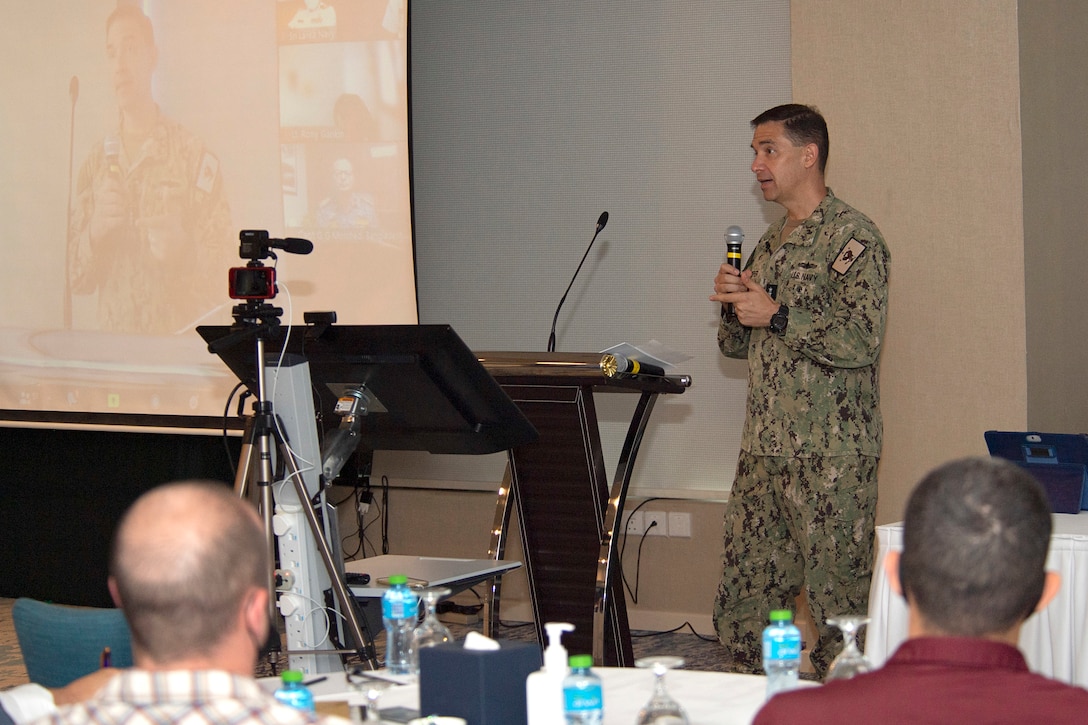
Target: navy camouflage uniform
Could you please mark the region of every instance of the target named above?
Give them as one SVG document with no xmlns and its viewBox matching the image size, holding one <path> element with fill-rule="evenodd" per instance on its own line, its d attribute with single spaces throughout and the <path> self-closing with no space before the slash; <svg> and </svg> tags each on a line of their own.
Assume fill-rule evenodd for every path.
<svg viewBox="0 0 1088 725">
<path fill-rule="evenodd" d="M 879 231 L 871 220 L 839 199 L 830 190 L 812 215 L 780 243 L 785 217 L 769 226 L 746 265 L 757 283 L 777 285 L 777 301 L 789 307 L 787 330 L 779 336 L 767 328 L 747 328 L 723 316 L 717 335 L 723 355 L 749 360 L 747 409 L 736 476 L 724 518 L 723 571 L 714 608 L 714 625 L 738 672 L 761 672 L 761 632 L 770 609 L 791 608 L 803 585 L 807 587 L 810 610 L 819 631 L 819 641 L 810 651 L 810 660 L 821 675 L 840 648 L 841 635 L 824 621 L 835 614 L 866 614 L 873 560 L 877 470 L 882 441 L 882 421 L 879 408 L 878 359 L 886 323 L 889 253 Z"/>
<path fill-rule="evenodd" d="M 194 134 L 161 114 L 151 133 L 131 154 L 122 147 L 116 160 L 107 159 L 104 141 L 98 141 L 79 172 L 67 248 L 69 279 L 73 294 L 86 295 L 97 292 L 97 324 L 101 329 L 124 333 L 178 334 L 199 321 L 202 316 L 227 302 L 227 269 L 237 261 L 237 243 L 219 167 L 219 160 Z M 95 208 L 95 181 L 115 173 L 123 182 L 131 216 L 125 229 L 95 247 L 90 240 L 90 224 Z M 171 242 L 156 248 L 155 240 L 161 226 L 169 231 Z"/>
</svg>

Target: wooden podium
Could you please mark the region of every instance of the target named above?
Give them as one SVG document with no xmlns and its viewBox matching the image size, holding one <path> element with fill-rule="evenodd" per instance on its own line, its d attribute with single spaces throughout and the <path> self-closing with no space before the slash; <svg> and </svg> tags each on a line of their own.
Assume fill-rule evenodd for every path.
<svg viewBox="0 0 1088 725">
<path fill-rule="evenodd" d="M 524 564 L 538 636 L 544 642 L 544 622 L 571 622 L 577 629 L 563 638 L 570 653 L 592 653 L 596 665 L 632 666 L 634 661 L 616 546 L 626 496 L 639 446 L 656 400 L 661 393 L 680 394 L 691 384 L 688 376 L 606 376 L 600 366 L 601 354 L 477 352 L 478 359 L 539 432 L 538 440 L 510 448 L 507 478 L 502 490 L 514 497 L 524 544 Z M 607 482 L 594 399 L 595 392 L 639 394 L 611 486 Z M 510 511 L 507 495 L 501 495 L 492 536 L 492 557 L 501 558 Z"/>
</svg>

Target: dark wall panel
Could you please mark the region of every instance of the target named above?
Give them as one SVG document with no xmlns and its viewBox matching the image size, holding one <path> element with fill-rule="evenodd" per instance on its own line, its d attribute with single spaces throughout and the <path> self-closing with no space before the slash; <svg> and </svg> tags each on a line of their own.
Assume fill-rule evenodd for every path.
<svg viewBox="0 0 1088 725">
<path fill-rule="evenodd" d="M 141 493 L 161 483 L 184 478 L 206 478 L 231 483 L 240 443 L 236 437 L 225 446 L 221 437 L 148 433 L 27 429 L 1 429 L 0 434 L 0 564 L 0 595 L 8 597 L 26 596 L 64 603 L 97 606 L 111 605 L 106 584 L 108 549 L 114 527 L 123 512 Z"/>
</svg>

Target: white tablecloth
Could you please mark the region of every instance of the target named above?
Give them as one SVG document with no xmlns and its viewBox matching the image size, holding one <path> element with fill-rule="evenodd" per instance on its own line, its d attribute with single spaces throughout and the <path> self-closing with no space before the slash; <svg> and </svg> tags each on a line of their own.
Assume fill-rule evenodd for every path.
<svg viewBox="0 0 1088 725">
<path fill-rule="evenodd" d="M 691 725 L 748 725 L 764 702 L 766 678 L 762 676 L 686 670 L 669 671 L 666 677 L 667 690 L 685 709 Z M 650 699 L 654 675 L 649 670 L 636 668 L 593 667 L 594 671 L 601 676 L 604 685 L 605 725 L 630 725 L 634 723 L 639 710 Z M 380 700 L 380 708 L 401 707 L 417 709 L 419 705 L 418 684 L 391 687 L 383 691 Z M 343 673 L 329 673 L 324 681 L 310 686 L 317 701 L 343 700 L 348 698 Z M 275 688 L 277 680 L 270 678 L 263 682 L 270 690 Z M 816 683 L 802 681 L 800 686 L 811 686 Z"/>
<path fill-rule="evenodd" d="M 1022 628 L 1019 644 L 1032 671 L 1088 688 L 1088 511 L 1077 514 L 1056 514 L 1046 569 L 1060 573 L 1062 581 L 1060 592 L 1045 610 L 1030 617 Z M 877 666 L 881 666 L 907 636 L 907 608 L 905 602 L 890 590 L 883 565 L 887 551 L 902 549 L 902 522 L 877 527 L 878 560 L 873 575 L 870 597 L 870 622 L 866 636 L 866 656 Z"/>
</svg>

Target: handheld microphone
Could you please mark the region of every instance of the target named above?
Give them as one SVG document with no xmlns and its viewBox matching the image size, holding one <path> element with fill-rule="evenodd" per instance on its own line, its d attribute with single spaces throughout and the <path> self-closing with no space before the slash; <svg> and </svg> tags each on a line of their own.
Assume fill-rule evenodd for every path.
<svg viewBox="0 0 1088 725">
<path fill-rule="evenodd" d="M 110 173 L 116 174 L 120 172 L 119 159 L 121 148 L 121 144 L 120 139 L 116 136 L 107 136 L 104 140 L 104 154 Z"/>
<path fill-rule="evenodd" d="M 597 221 L 594 234 L 569 284 L 561 298 L 554 314 L 547 348 L 547 352 L 554 352 L 555 348 L 556 338 L 555 328 L 560 310 L 565 301 L 574 282 L 596 238 L 606 225 L 610 214 L 605 210 L 599 217 Z"/>
<path fill-rule="evenodd" d="M 735 225 L 728 227 L 725 235 L 726 245 L 726 263 L 740 271 L 742 264 L 742 246 L 744 235 L 741 227 Z M 726 305 L 723 313 L 726 320 L 735 320 L 735 312 L 732 304 Z"/>
<path fill-rule="evenodd" d="M 641 374 L 659 376 L 666 376 L 663 367 L 643 362 L 620 355 L 608 353 L 602 356 L 600 363 L 601 369 L 607 377 L 615 377 L 622 374 Z"/>
</svg>

